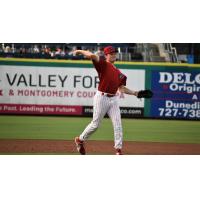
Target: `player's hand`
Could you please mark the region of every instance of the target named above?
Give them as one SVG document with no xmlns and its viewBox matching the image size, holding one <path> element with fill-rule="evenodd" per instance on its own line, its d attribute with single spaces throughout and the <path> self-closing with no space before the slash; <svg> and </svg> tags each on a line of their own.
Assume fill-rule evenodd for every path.
<svg viewBox="0 0 200 200">
<path fill-rule="evenodd" d="M 142 91 L 138 91 L 137 98 L 152 98 L 153 96 L 153 92 L 150 90 L 140 90 Z"/>
</svg>

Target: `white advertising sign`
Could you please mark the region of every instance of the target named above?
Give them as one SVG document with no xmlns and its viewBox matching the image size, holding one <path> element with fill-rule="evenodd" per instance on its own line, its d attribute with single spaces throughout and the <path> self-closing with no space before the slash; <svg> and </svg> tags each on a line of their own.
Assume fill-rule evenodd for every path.
<svg viewBox="0 0 200 200">
<path fill-rule="evenodd" d="M 21 67 L 14 66 L 10 66 L 6 65 L 0 67 L 0 104 L 23 104 L 44 105 L 69 105 L 92 106 L 93 97 L 98 87 L 99 79 L 96 70 L 92 68 L 54 67 L 41 67 L 19 66 Z M 139 90 L 144 89 L 145 83 L 145 70 L 136 70 L 120 69 L 127 77 L 127 87 L 133 90 Z M 144 100 L 139 100 L 133 96 L 119 94 L 120 106 L 127 107 L 144 107 Z"/>
</svg>

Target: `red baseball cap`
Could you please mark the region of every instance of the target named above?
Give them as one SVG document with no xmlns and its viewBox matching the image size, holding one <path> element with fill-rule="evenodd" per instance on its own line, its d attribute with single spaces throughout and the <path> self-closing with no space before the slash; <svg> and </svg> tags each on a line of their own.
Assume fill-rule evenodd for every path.
<svg viewBox="0 0 200 200">
<path fill-rule="evenodd" d="M 115 48 L 111 46 L 108 46 L 104 48 L 104 53 L 105 55 L 113 53 L 116 53 L 116 49 Z"/>
</svg>

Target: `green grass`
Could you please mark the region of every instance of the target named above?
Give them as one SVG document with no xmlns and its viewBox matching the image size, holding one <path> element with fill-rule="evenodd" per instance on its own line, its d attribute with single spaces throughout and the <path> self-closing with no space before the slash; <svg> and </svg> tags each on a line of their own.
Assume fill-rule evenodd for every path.
<svg viewBox="0 0 200 200">
<path fill-rule="evenodd" d="M 87 125 L 90 122 L 91 118 L 62 117 L 47 117 L 25 116 L 0 116 L 0 139 L 47 139 L 70 140 L 81 133 Z M 124 141 L 138 141 L 161 142 L 190 143 L 200 143 L 200 125 L 199 121 L 188 121 L 166 120 L 153 120 L 131 119 L 123 119 Z M 112 125 L 110 119 L 104 119 L 99 129 L 91 136 L 90 140 L 113 140 L 113 130 Z"/>
</svg>

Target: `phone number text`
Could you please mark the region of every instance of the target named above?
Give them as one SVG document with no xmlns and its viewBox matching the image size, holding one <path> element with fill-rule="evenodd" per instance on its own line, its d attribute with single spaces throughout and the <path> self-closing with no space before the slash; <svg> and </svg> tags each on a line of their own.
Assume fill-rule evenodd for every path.
<svg viewBox="0 0 200 200">
<path fill-rule="evenodd" d="M 192 118 L 200 118 L 200 110 L 184 109 L 167 108 L 158 108 L 159 112 L 159 116 L 164 117 L 177 117 Z"/>
</svg>

